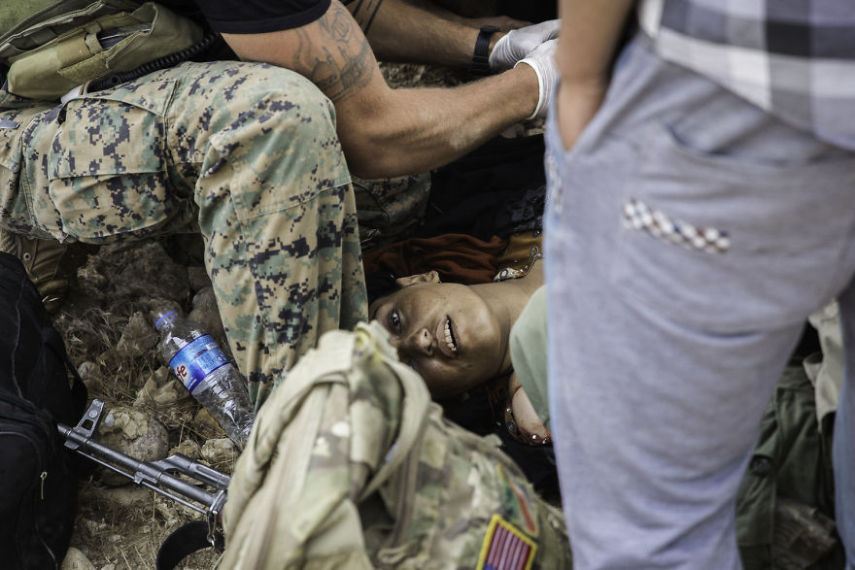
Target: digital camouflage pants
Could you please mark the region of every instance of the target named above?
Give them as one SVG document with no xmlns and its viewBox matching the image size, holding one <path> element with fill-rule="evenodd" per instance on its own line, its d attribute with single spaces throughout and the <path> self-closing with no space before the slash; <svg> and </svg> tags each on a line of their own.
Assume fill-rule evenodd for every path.
<svg viewBox="0 0 855 570">
<path fill-rule="evenodd" d="M 250 396 L 257 407 L 295 362 L 327 330 L 351 327 L 368 316 L 353 189 L 336 133 L 333 105 L 311 82 L 292 72 L 266 65 L 231 61 L 183 64 L 104 91 L 84 95 L 60 105 L 21 99 L 0 91 L 0 225 L 30 236 L 99 244 L 178 232 L 200 231 L 205 240 L 205 264 L 212 281 L 225 332 L 237 365 L 249 382 Z"/>
</svg>

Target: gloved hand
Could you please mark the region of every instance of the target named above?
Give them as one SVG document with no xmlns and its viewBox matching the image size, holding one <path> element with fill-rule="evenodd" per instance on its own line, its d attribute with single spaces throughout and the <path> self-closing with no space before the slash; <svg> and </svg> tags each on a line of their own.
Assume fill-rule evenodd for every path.
<svg viewBox="0 0 855 570">
<path fill-rule="evenodd" d="M 543 43 L 530 52 L 527 56 L 516 63 L 515 67 L 523 63 L 533 67 L 538 79 L 539 93 L 537 106 L 531 116 L 527 120 L 545 117 L 554 97 L 558 78 L 558 71 L 554 60 L 554 56 L 558 41 L 556 38 Z"/>
<path fill-rule="evenodd" d="M 488 58 L 489 65 L 492 71 L 497 72 L 509 69 L 532 52 L 537 47 L 547 41 L 558 37 L 560 21 L 555 19 L 512 30 L 498 40 Z"/>
</svg>

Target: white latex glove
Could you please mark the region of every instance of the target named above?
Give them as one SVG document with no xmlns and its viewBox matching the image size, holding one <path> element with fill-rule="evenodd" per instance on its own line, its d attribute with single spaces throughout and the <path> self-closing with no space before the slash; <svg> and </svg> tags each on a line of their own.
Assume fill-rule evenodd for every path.
<svg viewBox="0 0 855 570">
<path fill-rule="evenodd" d="M 541 44 L 558 37 L 560 22 L 557 18 L 510 31 L 498 40 L 489 56 L 488 60 L 491 70 L 497 72 L 506 70 L 512 67 Z"/>
<path fill-rule="evenodd" d="M 558 78 L 558 71 L 554 60 L 554 56 L 558 41 L 556 38 L 543 43 L 537 47 L 524 58 L 517 62 L 514 67 L 523 63 L 532 67 L 537 75 L 539 90 L 538 102 L 533 114 L 526 119 L 544 118 L 554 97 Z"/>
</svg>

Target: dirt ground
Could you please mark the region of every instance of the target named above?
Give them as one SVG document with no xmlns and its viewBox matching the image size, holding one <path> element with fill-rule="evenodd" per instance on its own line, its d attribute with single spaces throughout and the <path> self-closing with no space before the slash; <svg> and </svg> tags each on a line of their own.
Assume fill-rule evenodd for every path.
<svg viewBox="0 0 855 570">
<path fill-rule="evenodd" d="M 70 356 L 87 386 L 90 398 L 105 400 L 110 419 L 103 423 L 97 440 L 140 460 L 157 460 L 177 451 L 227 474 L 231 472 L 238 453 L 219 427 L 198 406 L 164 366 L 157 351 L 157 336 L 152 325 L 151 312 L 164 307 L 179 307 L 204 323 L 217 336 L 219 323 L 205 270 L 189 256 L 178 256 L 175 250 L 186 251 L 188 245 L 155 239 L 99 247 L 75 244 L 70 253 L 77 271 L 73 271 L 69 296 L 53 320 L 63 336 Z M 202 519 L 201 514 L 99 467 L 90 478 L 81 485 L 79 511 L 69 553 L 64 568 L 78 570 L 109 570 L 154 568 L 158 547 L 171 531 L 186 522 Z M 465 81 L 466 75 L 420 65 L 382 65 L 384 73 L 392 86 L 451 85 Z M 194 570 L 211 568 L 217 558 L 211 548 L 191 555 L 181 567 Z"/>
</svg>

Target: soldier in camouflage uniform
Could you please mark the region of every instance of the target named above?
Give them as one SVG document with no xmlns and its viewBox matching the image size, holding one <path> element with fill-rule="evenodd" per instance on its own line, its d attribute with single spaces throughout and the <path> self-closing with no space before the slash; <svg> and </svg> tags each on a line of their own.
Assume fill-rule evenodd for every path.
<svg viewBox="0 0 855 570">
<path fill-rule="evenodd" d="M 16 232 L 39 237 L 94 243 L 200 230 L 206 241 L 205 255 L 229 344 L 240 369 L 248 378 L 253 400 L 260 403 L 269 388 L 303 351 L 314 345 L 319 332 L 352 325 L 367 317 L 353 190 L 335 130 L 333 107 L 312 83 L 297 74 L 259 63 L 185 63 L 111 90 L 75 99 L 64 106 L 38 105 L 3 92 L 0 137 L 0 198 L 4 213 L 3 223 Z"/>
</svg>

